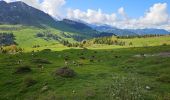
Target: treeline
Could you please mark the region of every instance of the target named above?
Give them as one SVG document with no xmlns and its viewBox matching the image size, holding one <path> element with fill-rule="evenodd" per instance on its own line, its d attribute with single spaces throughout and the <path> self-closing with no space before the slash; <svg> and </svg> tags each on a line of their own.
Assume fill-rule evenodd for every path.
<svg viewBox="0 0 170 100">
<path fill-rule="evenodd" d="M 43 31 L 45 32 L 40 32 L 36 34 L 36 37 L 43 38 L 43 39 L 48 41 L 49 40 L 54 39 L 52 40 L 57 40 L 62 39 L 56 34 L 50 32 L 52 31 Z"/>
<path fill-rule="evenodd" d="M 119 40 L 115 37 L 103 37 L 99 38 L 95 38 L 90 40 L 84 40 L 80 42 L 72 43 L 66 40 L 61 41 L 61 42 L 64 46 L 71 47 L 81 47 L 82 48 L 90 46 L 95 44 L 99 44 L 114 45 L 124 46 L 127 44 L 123 41 Z M 129 43 L 129 45 L 134 45 L 131 43 Z"/>
<path fill-rule="evenodd" d="M 70 47 L 80 47 L 81 48 L 85 46 L 80 42 L 76 42 L 72 43 L 67 40 L 63 40 L 59 42 L 65 46 Z"/>
<path fill-rule="evenodd" d="M 122 36 L 117 36 L 117 38 L 121 39 L 125 39 L 138 38 L 146 38 L 153 37 L 166 36 L 162 34 L 147 34 L 145 35 L 140 35 L 132 36 L 134 35 Z"/>
<path fill-rule="evenodd" d="M 5 31 L 11 31 L 20 30 L 22 28 L 16 27 L 0 27 L 0 30 Z"/>
<path fill-rule="evenodd" d="M 15 37 L 13 34 L 14 33 L 7 33 L 3 32 L 5 33 L 0 33 L 0 46 L 5 46 L 14 45 L 15 44 L 16 46 Z"/>
<path fill-rule="evenodd" d="M 103 37 L 101 38 L 97 38 L 93 39 L 93 43 L 96 44 L 102 44 L 113 45 L 117 45 L 124 46 L 125 44 L 125 42 L 123 41 L 121 41 L 113 37 Z"/>
</svg>

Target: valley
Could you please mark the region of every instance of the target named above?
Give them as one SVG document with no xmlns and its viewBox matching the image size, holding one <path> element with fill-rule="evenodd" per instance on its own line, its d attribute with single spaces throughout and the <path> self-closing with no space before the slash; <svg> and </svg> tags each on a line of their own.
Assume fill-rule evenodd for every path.
<svg viewBox="0 0 170 100">
<path fill-rule="evenodd" d="M 124 8 L 121 7 L 116 14 L 102 14 L 102 10 L 95 11 L 88 9 L 87 14 L 77 9 L 74 11 L 67 9 L 69 11 L 68 15 L 56 12 L 57 7 L 54 9 L 50 7 L 55 6 L 56 2 L 52 0 L 55 4 L 51 6 L 49 1 L 41 1 L 37 0 L 35 6 L 33 1 L 17 0 L 7 1 L 0 0 L 0 80 L 0 100 L 170 100 L 170 32 L 167 25 L 163 25 L 170 22 L 161 22 L 165 16 L 166 11 L 163 11 L 160 18 L 157 13 L 163 10 L 155 10 L 154 8 L 165 9 L 166 4 L 158 4 L 148 10 L 154 11 L 154 13 L 148 14 L 138 19 L 132 19 L 128 17 L 124 11 Z M 151 19 L 147 16 L 156 16 L 156 18 Z M 64 18 L 56 15 L 63 14 Z M 64 0 L 62 7 L 66 1 Z M 42 9 L 47 6 L 47 9 Z"/>
<path fill-rule="evenodd" d="M 159 53 L 169 52 L 170 36 L 160 36 L 123 38 L 114 36 L 112 37 L 101 37 L 80 42 L 77 41 L 72 38 L 64 37 L 62 32 L 58 30 L 50 28 L 48 29 L 41 29 L 33 27 L 21 26 L 2 25 L 3 29 L 0 33 L 13 33 L 15 38 L 16 46 L 1 46 L 1 52 L 3 49 L 7 51 L 0 54 L 0 70 L 1 80 L 0 89 L 0 99 L 8 100 L 13 99 L 17 100 L 21 99 L 28 100 L 43 100 L 50 99 L 59 100 L 64 99 L 71 100 L 75 99 L 80 100 L 89 99 L 91 100 L 106 99 L 110 100 L 118 98 L 121 100 L 124 98 L 128 98 L 132 100 L 143 99 L 153 100 L 158 99 L 163 100 L 169 98 L 170 87 L 169 82 L 170 77 L 169 73 L 170 69 L 169 56 L 161 56 Z M 75 71 L 75 76 L 69 78 L 61 76 L 55 74 L 58 68 L 59 69 L 63 67 L 68 67 Z M 82 46 L 72 47 L 64 46 L 61 42 L 61 40 L 66 40 L 72 43 L 82 44 Z M 28 72 L 21 69 L 20 73 L 16 73 L 17 69 L 24 67 L 30 70 Z M 148 55 L 159 55 L 157 56 L 146 56 Z M 119 45 L 121 44 L 123 40 L 124 45 Z M 68 32 L 68 36 L 72 34 Z"/>
</svg>

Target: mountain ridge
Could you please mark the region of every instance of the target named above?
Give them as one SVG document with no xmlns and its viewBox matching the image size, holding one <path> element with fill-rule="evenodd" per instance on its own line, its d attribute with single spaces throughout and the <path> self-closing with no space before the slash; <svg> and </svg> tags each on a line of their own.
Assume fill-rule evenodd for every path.
<svg viewBox="0 0 170 100">
<path fill-rule="evenodd" d="M 170 34 L 170 32 L 164 29 L 149 28 L 139 29 L 121 29 L 107 25 L 103 25 L 99 26 L 96 25 L 95 27 L 93 24 L 92 28 L 98 31 L 102 32 L 106 32 L 113 33 L 119 36 L 130 36 L 134 35 L 132 36 L 141 35 L 155 35 L 153 34 L 160 35 L 165 35 Z"/>
<path fill-rule="evenodd" d="M 18 24 L 30 26 L 34 26 L 42 28 L 47 27 L 51 27 L 57 29 L 61 31 L 68 32 L 78 33 L 82 34 L 93 33 L 95 34 L 97 32 L 90 27 L 83 23 L 81 23 L 73 21 L 66 19 L 62 19 L 64 20 L 59 21 L 55 19 L 48 14 L 40 10 L 30 6 L 21 1 L 14 2 L 8 3 L 4 1 L 1 1 L 0 4 L 0 24 L 7 24 L 18 25 Z M 76 24 L 72 24 L 73 22 Z M 70 23 L 71 21 L 72 23 Z"/>
</svg>

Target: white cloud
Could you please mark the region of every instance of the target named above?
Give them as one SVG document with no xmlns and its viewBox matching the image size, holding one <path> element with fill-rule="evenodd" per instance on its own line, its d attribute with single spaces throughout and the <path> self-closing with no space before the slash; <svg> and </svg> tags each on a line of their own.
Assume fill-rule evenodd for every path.
<svg viewBox="0 0 170 100">
<path fill-rule="evenodd" d="M 120 14 L 123 18 L 123 19 L 127 20 L 128 18 L 127 14 L 125 12 L 123 7 L 122 7 L 118 9 L 118 14 Z"/>
<path fill-rule="evenodd" d="M 45 0 L 40 4 L 42 9 L 42 10 L 51 15 L 54 17 L 56 17 L 60 16 L 61 12 L 60 14 L 61 7 L 65 4 L 65 0 Z"/>
<path fill-rule="evenodd" d="M 110 22 L 115 22 L 117 18 L 116 16 L 117 15 L 113 13 L 109 15 L 109 14 L 102 13 L 101 9 L 96 10 L 98 11 L 90 9 L 89 9 L 85 12 L 78 9 L 74 10 L 70 9 L 67 11 L 67 18 L 72 19 L 79 19 L 92 24 L 110 24 Z"/>
<path fill-rule="evenodd" d="M 167 5 L 166 3 L 156 3 L 158 4 L 154 4 L 145 15 L 146 16 L 142 17 L 139 19 L 140 23 L 144 24 L 145 25 L 159 25 L 164 24 L 168 22 L 169 14 L 168 16 Z"/>
<path fill-rule="evenodd" d="M 77 19 L 85 21 L 89 23 L 98 24 L 106 24 L 118 27 L 119 28 L 155 28 L 153 27 L 160 28 L 169 29 L 170 24 L 170 20 L 168 20 L 170 16 L 169 15 L 167 9 L 167 4 L 165 3 L 156 3 L 158 4 L 154 4 L 151 8 L 150 6 L 149 10 L 144 14 L 145 15 L 140 17 L 135 19 L 136 18 L 129 18 L 125 11 L 123 7 L 119 8 L 118 10 L 118 14 L 122 16 L 120 17 L 118 17 L 116 13 L 109 14 L 103 13 L 102 12 L 100 8 L 98 11 L 97 11 L 90 9 L 89 8 L 86 12 L 78 9 L 72 10 L 74 9 L 69 9 L 67 13 L 67 17 L 71 19 Z"/>
<path fill-rule="evenodd" d="M 31 6 L 41 10 L 49 14 L 54 17 L 59 17 L 60 15 L 60 11 L 61 7 L 65 4 L 65 0 L 43 0 L 41 3 L 40 0 L 4 0 L 7 2 L 22 1 Z"/>
</svg>

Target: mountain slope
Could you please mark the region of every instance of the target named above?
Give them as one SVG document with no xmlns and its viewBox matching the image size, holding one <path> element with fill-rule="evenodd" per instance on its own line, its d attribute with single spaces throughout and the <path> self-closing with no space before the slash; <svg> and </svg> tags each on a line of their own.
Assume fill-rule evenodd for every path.
<svg viewBox="0 0 170 100">
<path fill-rule="evenodd" d="M 137 35 L 148 35 L 152 34 L 150 35 L 155 34 L 163 35 L 170 34 L 170 32 L 167 31 L 163 29 L 153 29 L 155 28 L 148 29 L 150 28 L 146 29 L 121 29 L 117 28 L 107 25 L 102 25 L 104 26 L 99 26 L 93 27 L 95 26 L 91 27 L 95 29 L 98 31 L 102 32 L 106 32 L 113 33 L 118 36 L 128 36 L 126 35 L 130 36 L 134 35 L 132 36 Z"/>
<path fill-rule="evenodd" d="M 45 25 L 50 26 L 54 26 L 56 23 L 54 19 L 52 17 L 45 13 L 39 10 L 27 5 L 27 4 L 24 3 L 19 1 L 17 2 L 6 3 L 5 1 L 0 1 L 0 23 L 3 24 L 18 24 L 34 26 L 41 26 Z"/>
<path fill-rule="evenodd" d="M 163 29 L 128 29 L 128 30 L 138 34 L 141 35 L 154 34 L 158 34 L 163 35 L 170 34 L 170 32 L 167 31 Z"/>
<path fill-rule="evenodd" d="M 95 36 L 96 33 L 97 35 L 97 31 L 94 30 L 90 27 L 85 24 L 77 22 L 71 20 L 65 19 L 61 21 L 57 21 L 51 17 L 51 16 L 47 14 L 42 11 L 32 7 L 20 1 L 16 2 L 7 3 L 4 1 L 0 1 L 0 24 L 11 24 L 13 25 L 18 24 L 30 26 L 40 27 L 44 28 L 47 27 L 51 27 L 64 32 L 70 32 L 75 33 L 79 35 L 84 37 L 84 39 L 86 34 L 86 37 L 91 37 Z"/>
<path fill-rule="evenodd" d="M 134 32 L 127 30 L 120 29 L 116 28 L 106 25 L 103 26 L 100 26 L 92 27 L 96 30 L 102 32 L 106 32 L 114 34 L 118 36 L 128 36 L 133 35 L 134 36 L 139 35 Z"/>
</svg>

